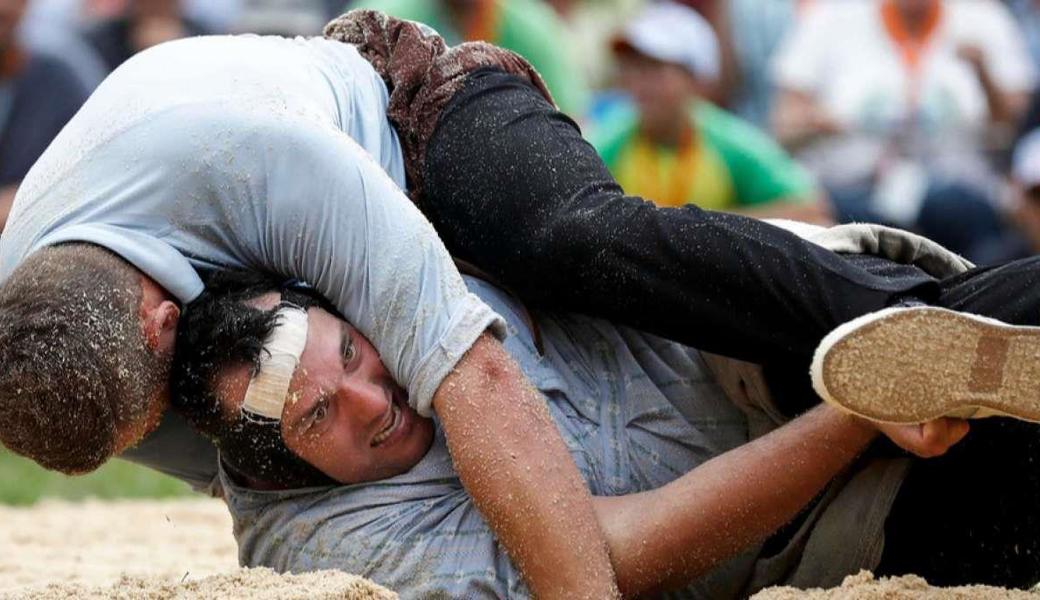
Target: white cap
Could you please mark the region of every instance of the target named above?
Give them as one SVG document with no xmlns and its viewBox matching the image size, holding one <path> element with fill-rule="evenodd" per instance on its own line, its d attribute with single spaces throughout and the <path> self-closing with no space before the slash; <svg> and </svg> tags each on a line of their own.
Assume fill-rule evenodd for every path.
<svg viewBox="0 0 1040 600">
<path fill-rule="evenodd" d="M 1018 183 L 1027 188 L 1040 186 L 1040 128 L 1024 136 L 1017 145 L 1013 153 L 1011 175 Z"/>
<path fill-rule="evenodd" d="M 719 76 L 720 53 L 718 40 L 713 30 L 706 20 L 692 8 L 669 1 L 651 4 L 632 20 L 612 41 L 615 51 L 627 46 L 648 57 L 682 66 L 692 73 L 696 78 L 714 80 Z"/>
</svg>

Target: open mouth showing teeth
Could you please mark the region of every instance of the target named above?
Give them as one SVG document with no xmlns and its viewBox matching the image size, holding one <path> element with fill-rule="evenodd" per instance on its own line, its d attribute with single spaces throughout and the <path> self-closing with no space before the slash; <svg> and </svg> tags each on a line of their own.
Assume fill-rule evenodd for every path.
<svg viewBox="0 0 1040 600">
<path fill-rule="evenodd" d="M 391 401 L 391 413 L 390 422 L 374 437 L 371 445 L 374 447 L 380 444 L 390 437 L 391 434 L 395 431 L 401 420 L 401 410 L 399 406 L 396 402 Z"/>
</svg>

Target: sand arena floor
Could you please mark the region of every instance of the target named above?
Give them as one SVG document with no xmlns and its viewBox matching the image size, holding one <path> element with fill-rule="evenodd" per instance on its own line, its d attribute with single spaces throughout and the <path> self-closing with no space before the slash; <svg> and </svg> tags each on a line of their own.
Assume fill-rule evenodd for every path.
<svg viewBox="0 0 1040 600">
<path fill-rule="evenodd" d="M 31 598 L 43 600 L 95 599 L 154 600 L 201 598 L 312 599 L 373 599 L 397 598 L 396 594 L 360 578 L 335 571 L 300 575 L 279 575 L 265 569 L 238 569 L 230 518 L 220 500 L 200 499 L 166 501 L 134 501 L 69 503 L 50 501 L 28 508 L 0 507 L 0 600 Z M 943 589 L 929 587 L 922 579 L 913 577 L 879 581 L 864 573 L 847 579 L 845 585 L 835 589 L 802 591 L 782 588 L 768 590 L 756 596 L 754 600 L 917 600 L 1002 598 L 1040 600 L 1040 594 L 979 587 Z"/>
<path fill-rule="evenodd" d="M 69 503 L 48 501 L 29 508 L 0 507 L 0 600 L 32 598 L 42 600 L 98 599 L 153 600 L 200 598 L 301 599 L 364 599 L 381 600 L 398 596 L 361 578 L 333 572 L 283 577 L 265 569 L 238 569 L 236 548 L 231 531 L 231 520 L 222 501 L 202 498 L 172 501 L 134 501 Z"/>
</svg>

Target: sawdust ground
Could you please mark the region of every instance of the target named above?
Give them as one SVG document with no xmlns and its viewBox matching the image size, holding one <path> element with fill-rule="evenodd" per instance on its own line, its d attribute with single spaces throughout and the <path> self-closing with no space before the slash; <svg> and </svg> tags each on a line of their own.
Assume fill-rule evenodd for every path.
<svg viewBox="0 0 1040 600">
<path fill-rule="evenodd" d="M 210 499 L 166 501 L 134 501 L 69 503 L 48 501 L 29 508 L 0 507 L 0 600 L 24 599 L 53 600 L 83 599 L 164 600 L 199 598 L 256 598 L 262 600 L 345 598 L 376 600 L 397 597 L 392 593 L 361 578 L 336 571 L 283 576 L 266 569 L 239 569 L 231 528 L 231 520 L 222 502 Z M 931 587 L 920 577 L 876 580 L 867 572 L 851 576 L 837 589 L 803 591 L 780 587 L 760 592 L 752 600 L 960 600 L 997 598 L 1017 600 L 1040 600 L 1040 593 L 978 587 L 940 589 Z"/>
<path fill-rule="evenodd" d="M 220 500 L 194 499 L 170 501 L 133 501 L 68 503 L 48 501 L 29 508 L 0 507 L 0 599 L 67 600 L 78 599 L 163 600 L 198 598 L 254 598 L 262 600 L 307 599 L 331 599 L 384 600 L 398 596 L 359 577 L 337 572 L 279 575 L 267 569 L 239 569 L 229 513 Z"/>
<path fill-rule="evenodd" d="M 1012 590 L 983 586 L 969 586 L 949 588 L 930 587 L 924 579 L 914 576 L 875 579 L 872 574 L 866 571 L 862 571 L 858 574 L 847 577 L 840 587 L 829 589 L 798 590 L 791 588 L 773 588 L 765 590 L 753 596 L 751 600 L 988 600 L 992 599 L 1013 600 L 1040 600 L 1040 592 Z"/>
</svg>

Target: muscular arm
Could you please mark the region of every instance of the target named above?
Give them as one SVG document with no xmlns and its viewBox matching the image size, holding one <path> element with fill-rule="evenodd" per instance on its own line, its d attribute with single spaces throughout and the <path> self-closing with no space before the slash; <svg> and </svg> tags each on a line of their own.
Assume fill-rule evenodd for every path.
<svg viewBox="0 0 1040 600">
<path fill-rule="evenodd" d="M 486 334 L 467 353 L 434 394 L 433 406 L 441 421 L 457 473 L 475 503 L 524 576 L 533 594 L 539 598 L 612 598 L 618 595 L 604 537 L 593 511 L 592 500 L 543 403 L 499 343 Z"/>
<path fill-rule="evenodd" d="M 878 434 L 875 426 L 840 413 L 829 406 L 820 406 L 760 439 L 718 456 L 662 488 L 628 496 L 594 498 L 596 512 L 607 538 L 619 586 L 626 597 L 675 587 L 692 580 L 770 534 L 794 517 L 832 478 L 846 468 Z M 968 431 L 965 423 L 942 420 L 925 425 L 908 427 L 882 426 L 886 434 L 903 447 L 922 456 L 940 455 Z"/>
<path fill-rule="evenodd" d="M 291 121 L 277 131 L 266 191 L 271 214 L 256 219 L 272 231 L 259 247 L 266 251 L 255 261 L 268 269 L 306 280 L 335 304 L 342 314 L 373 342 L 394 378 L 408 388 L 410 403 L 422 414 L 439 416 L 460 478 L 497 537 L 523 571 L 527 583 L 539 597 L 608 598 L 617 595 L 604 540 L 593 515 L 590 497 L 542 402 L 500 345 L 483 331 L 501 324 L 500 317 L 468 291 L 433 228 L 394 184 L 358 146 L 346 137 L 306 130 Z M 282 169 L 291 170 L 292 177 L 273 177 Z"/>
<path fill-rule="evenodd" d="M 969 64 L 977 78 L 985 96 L 991 122 L 995 124 L 1015 125 L 1022 116 L 1028 106 L 1029 94 L 1024 92 L 1008 92 L 1000 88 L 986 62 L 983 50 L 976 46 L 966 45 L 958 49 L 958 55 Z"/>
</svg>

